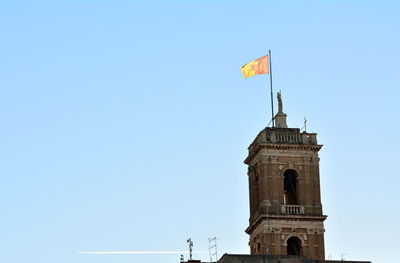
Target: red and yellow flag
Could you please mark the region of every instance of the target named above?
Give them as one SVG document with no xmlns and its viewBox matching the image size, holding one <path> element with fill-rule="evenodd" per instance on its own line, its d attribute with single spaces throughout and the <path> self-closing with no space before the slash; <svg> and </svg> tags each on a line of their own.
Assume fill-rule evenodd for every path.
<svg viewBox="0 0 400 263">
<path fill-rule="evenodd" d="M 241 70 L 245 78 L 260 74 L 269 74 L 268 59 L 268 55 L 262 57 L 248 63 L 241 67 Z"/>
</svg>

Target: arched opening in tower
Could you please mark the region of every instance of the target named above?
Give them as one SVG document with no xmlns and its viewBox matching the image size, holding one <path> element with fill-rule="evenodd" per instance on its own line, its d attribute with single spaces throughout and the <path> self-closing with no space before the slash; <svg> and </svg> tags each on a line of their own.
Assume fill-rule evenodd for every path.
<svg viewBox="0 0 400 263">
<path fill-rule="evenodd" d="M 287 241 L 287 255 L 294 255 L 299 256 L 303 255 L 302 250 L 301 240 L 299 238 L 295 237 L 290 237 Z"/>
<path fill-rule="evenodd" d="M 287 205 L 296 205 L 298 204 L 297 187 L 297 174 L 295 170 L 286 170 L 284 174 L 284 204 Z"/>
</svg>

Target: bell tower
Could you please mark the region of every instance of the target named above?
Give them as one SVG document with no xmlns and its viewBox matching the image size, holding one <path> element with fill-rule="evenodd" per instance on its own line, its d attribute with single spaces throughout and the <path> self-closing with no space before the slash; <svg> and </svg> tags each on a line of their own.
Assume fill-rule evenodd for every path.
<svg viewBox="0 0 400 263">
<path fill-rule="evenodd" d="M 286 122 L 287 115 L 283 112 L 282 94 L 278 93 L 278 112 L 275 116 L 275 127 L 263 129 L 248 148 L 249 153 L 244 163 L 248 165 L 248 173 L 250 201 L 250 212 L 249 225 L 245 232 L 250 235 L 250 246 L 251 254 L 292 255 L 304 256 L 310 259 L 321 260 L 325 259 L 324 250 L 324 227 L 323 222 L 327 216 L 323 215 L 320 194 L 319 161 L 318 153 L 322 146 L 317 143 L 317 133 L 300 132 L 300 128 L 288 128 Z"/>
</svg>

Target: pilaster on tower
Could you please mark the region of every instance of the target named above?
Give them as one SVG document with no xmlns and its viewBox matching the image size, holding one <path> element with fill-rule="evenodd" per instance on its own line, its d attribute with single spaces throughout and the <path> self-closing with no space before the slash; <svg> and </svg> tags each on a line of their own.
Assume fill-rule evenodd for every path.
<svg viewBox="0 0 400 263">
<path fill-rule="evenodd" d="M 245 230 L 250 236 L 250 248 L 252 254 L 294 255 L 305 256 L 310 259 L 324 259 L 324 229 L 323 222 L 327 217 L 323 215 L 320 194 L 319 165 L 318 151 L 323 147 L 317 143 L 317 133 L 300 132 L 300 128 L 288 128 L 286 122 L 287 115 L 283 112 L 283 107 L 280 93 L 278 93 L 279 110 L 275 117 L 275 127 L 262 129 L 248 149 L 250 153 L 244 162 L 248 165 L 248 171 L 250 202 L 250 210 L 249 227 Z"/>
</svg>

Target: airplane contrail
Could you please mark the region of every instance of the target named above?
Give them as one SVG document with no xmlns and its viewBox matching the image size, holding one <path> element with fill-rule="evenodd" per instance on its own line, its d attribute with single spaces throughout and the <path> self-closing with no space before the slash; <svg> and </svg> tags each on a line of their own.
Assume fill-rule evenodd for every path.
<svg viewBox="0 0 400 263">
<path fill-rule="evenodd" d="M 84 251 L 80 252 L 77 252 L 77 254 L 82 254 L 101 255 L 118 255 L 137 254 L 188 254 L 188 252 L 186 251 Z M 206 254 L 210 252 L 206 251 L 194 251 L 191 253 L 196 254 Z"/>
</svg>

